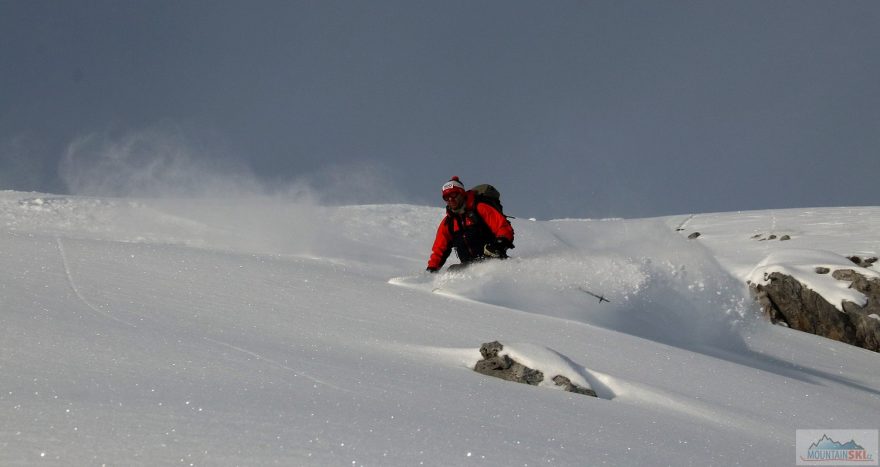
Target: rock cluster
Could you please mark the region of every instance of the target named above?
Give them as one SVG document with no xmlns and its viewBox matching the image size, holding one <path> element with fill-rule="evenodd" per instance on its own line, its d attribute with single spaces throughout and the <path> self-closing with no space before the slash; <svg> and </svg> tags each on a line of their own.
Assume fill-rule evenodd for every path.
<svg viewBox="0 0 880 467">
<path fill-rule="evenodd" d="M 499 354 L 503 349 L 503 345 L 497 341 L 482 344 L 480 350 L 483 360 L 478 361 L 474 368 L 476 372 L 510 381 L 532 385 L 537 385 L 544 380 L 544 374 L 539 370 L 529 368 L 513 360 L 506 354 Z M 571 382 L 569 378 L 561 375 L 556 375 L 551 379 L 555 384 L 570 392 L 597 397 L 596 393 L 592 389 L 579 386 Z"/>
<path fill-rule="evenodd" d="M 754 240 L 762 241 L 773 240 L 786 241 L 791 240 L 791 236 L 787 234 L 784 234 L 780 236 L 776 234 L 764 234 L 760 233 L 750 237 Z"/>
<path fill-rule="evenodd" d="M 772 322 L 865 348 L 880 353 L 880 280 L 867 278 L 852 269 L 835 270 L 832 275 L 835 279 L 852 282 L 850 287 L 867 296 L 867 304 L 863 306 L 850 302 L 843 302 L 843 313 L 814 291 L 806 287 L 793 277 L 776 272 L 772 273 L 768 276 L 769 282 L 764 285 L 750 284 L 753 293 L 765 312 Z M 830 272 L 827 268 L 817 268 L 816 273 L 825 274 Z"/>
</svg>

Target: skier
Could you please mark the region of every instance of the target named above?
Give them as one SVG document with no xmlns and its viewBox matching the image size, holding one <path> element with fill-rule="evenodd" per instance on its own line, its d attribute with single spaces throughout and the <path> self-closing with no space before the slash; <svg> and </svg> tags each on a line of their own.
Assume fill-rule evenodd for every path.
<svg viewBox="0 0 880 467">
<path fill-rule="evenodd" d="M 454 248 L 461 263 L 450 268 L 462 267 L 472 262 L 492 258 L 507 259 L 507 250 L 514 247 L 513 243 L 514 235 L 513 228 L 503 213 L 472 190 L 467 190 L 456 175 L 442 186 L 442 196 L 446 203 L 446 215 L 439 225 L 426 270 L 433 273 L 439 271 Z"/>
</svg>

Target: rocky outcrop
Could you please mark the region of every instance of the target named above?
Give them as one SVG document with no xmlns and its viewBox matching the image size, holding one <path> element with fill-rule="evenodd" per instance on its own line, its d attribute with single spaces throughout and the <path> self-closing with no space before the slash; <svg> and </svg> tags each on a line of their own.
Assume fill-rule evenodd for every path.
<svg viewBox="0 0 880 467">
<path fill-rule="evenodd" d="M 852 281 L 852 288 L 865 295 L 868 299 L 867 304 L 862 306 L 849 302 L 843 302 L 843 309 L 849 317 L 855 328 L 857 345 L 880 353 L 880 279 L 869 279 L 851 270 L 838 270 L 831 275 L 839 280 Z"/>
<path fill-rule="evenodd" d="M 503 349 L 503 345 L 497 341 L 482 344 L 480 351 L 483 359 L 476 363 L 474 370 L 479 373 L 510 381 L 532 385 L 537 385 L 544 381 L 544 373 L 537 369 L 533 369 L 513 360 L 509 355 L 500 353 Z M 556 375 L 551 380 L 563 389 L 570 392 L 597 397 L 596 392 L 589 388 L 576 385 L 568 378 L 562 375 Z"/>
<path fill-rule="evenodd" d="M 544 380 L 544 376 L 541 371 L 529 368 L 513 360 L 507 355 L 499 355 L 499 351 L 503 350 L 503 346 L 499 341 L 494 341 L 489 343 L 485 343 L 481 346 L 480 350 L 483 360 L 478 361 L 475 366 L 474 370 L 479 373 L 510 381 L 532 385 L 537 385 Z"/>
<path fill-rule="evenodd" d="M 843 313 L 818 294 L 790 276 L 776 272 L 770 273 L 766 285 L 750 284 L 753 293 L 765 312 L 772 322 L 865 348 L 880 353 L 880 279 L 868 279 L 853 270 L 842 269 L 834 271 L 832 275 L 835 279 L 852 282 L 851 288 L 867 296 L 867 304 L 863 306 L 850 302 L 843 302 Z M 828 274 L 827 268 L 823 268 L 818 274 Z"/>
</svg>

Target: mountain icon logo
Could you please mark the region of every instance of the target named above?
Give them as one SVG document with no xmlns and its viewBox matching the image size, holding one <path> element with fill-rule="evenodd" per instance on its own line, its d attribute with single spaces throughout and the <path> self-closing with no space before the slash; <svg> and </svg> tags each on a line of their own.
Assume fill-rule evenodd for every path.
<svg viewBox="0 0 880 467">
<path fill-rule="evenodd" d="M 809 450 L 864 450 L 864 448 L 858 444 L 853 439 L 843 444 L 834 440 L 826 435 L 822 435 L 824 436 L 818 441 L 810 445 Z"/>
</svg>

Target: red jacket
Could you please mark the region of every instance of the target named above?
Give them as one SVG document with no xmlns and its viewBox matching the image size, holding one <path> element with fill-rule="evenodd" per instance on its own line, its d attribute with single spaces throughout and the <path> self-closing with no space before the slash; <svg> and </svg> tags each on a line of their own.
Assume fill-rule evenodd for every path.
<svg viewBox="0 0 880 467">
<path fill-rule="evenodd" d="M 476 221 L 468 215 L 456 215 L 447 208 L 446 215 L 438 227 L 436 236 L 428 263 L 428 268 L 435 269 L 441 268 L 452 251 L 454 240 L 454 235 L 464 228 L 473 227 Z M 465 213 L 473 212 L 476 204 L 476 215 L 479 215 L 494 237 L 485 240 L 492 241 L 496 238 L 503 237 L 512 243 L 514 238 L 513 229 L 507 218 L 492 206 L 484 202 L 476 203 L 473 191 L 468 191 L 465 206 Z M 483 244 L 469 246 L 478 249 L 477 254 L 482 255 Z M 452 234 L 447 223 L 452 222 Z M 458 249 L 462 246 L 455 245 Z"/>
</svg>

